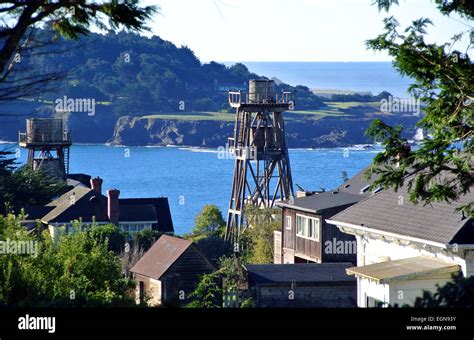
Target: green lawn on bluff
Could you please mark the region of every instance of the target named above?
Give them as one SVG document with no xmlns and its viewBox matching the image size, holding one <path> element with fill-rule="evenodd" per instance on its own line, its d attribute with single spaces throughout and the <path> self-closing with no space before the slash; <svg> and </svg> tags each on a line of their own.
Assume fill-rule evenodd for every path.
<svg viewBox="0 0 474 340">
<path fill-rule="evenodd" d="M 336 117 L 351 116 L 350 109 L 360 107 L 371 107 L 376 108 L 380 106 L 380 102 L 325 102 L 325 106 L 317 110 L 300 110 L 288 111 L 286 115 L 287 120 L 312 119 L 316 120 L 327 117 Z M 155 119 L 172 120 L 195 121 L 213 121 L 232 122 L 234 119 L 234 113 L 218 112 L 188 112 L 184 111 L 182 112 L 165 113 L 159 114 L 142 116 L 141 119 Z"/>
</svg>

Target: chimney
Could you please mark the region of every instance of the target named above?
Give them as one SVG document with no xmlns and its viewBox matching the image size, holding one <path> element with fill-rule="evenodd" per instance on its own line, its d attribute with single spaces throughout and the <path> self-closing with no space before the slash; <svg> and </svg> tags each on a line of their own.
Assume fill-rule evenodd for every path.
<svg viewBox="0 0 474 340">
<path fill-rule="evenodd" d="M 102 186 L 103 180 L 99 177 L 97 177 L 90 180 L 91 188 L 95 191 L 100 195 L 102 194 Z"/>
<path fill-rule="evenodd" d="M 108 200 L 107 211 L 110 222 L 116 225 L 118 225 L 119 219 L 119 199 L 120 191 L 116 189 L 109 189 L 111 190 L 107 190 L 107 196 Z"/>
</svg>

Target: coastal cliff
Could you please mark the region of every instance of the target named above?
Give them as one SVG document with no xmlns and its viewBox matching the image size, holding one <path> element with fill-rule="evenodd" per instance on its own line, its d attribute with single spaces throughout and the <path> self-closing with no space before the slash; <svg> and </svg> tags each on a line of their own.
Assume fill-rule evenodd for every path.
<svg viewBox="0 0 474 340">
<path fill-rule="evenodd" d="M 108 141 L 114 145 L 129 145 L 133 146 L 146 145 L 164 146 L 169 145 L 207 147 L 213 148 L 226 146 L 227 138 L 233 136 L 233 122 L 211 121 L 185 121 L 177 119 L 149 119 L 127 116 L 119 118 L 115 126 L 113 137 Z M 294 148 L 339 147 L 357 144 L 371 143 L 364 134 L 372 119 L 368 117 L 327 117 L 323 119 L 308 119 L 290 120 L 285 123 L 287 147 Z M 413 127 L 418 118 L 411 115 L 404 116 L 387 116 L 382 119 L 389 124 L 402 124 L 407 128 L 406 132 L 409 137 L 414 131 Z"/>
</svg>

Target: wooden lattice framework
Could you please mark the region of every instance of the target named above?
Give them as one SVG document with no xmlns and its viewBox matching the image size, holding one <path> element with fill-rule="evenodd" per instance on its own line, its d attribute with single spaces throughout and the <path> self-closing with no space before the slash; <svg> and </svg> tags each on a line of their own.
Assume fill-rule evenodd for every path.
<svg viewBox="0 0 474 340">
<path fill-rule="evenodd" d="M 293 105 L 290 93 L 285 92 L 280 95 L 272 95 L 270 99 L 268 94 L 261 101 L 256 94 L 246 94 L 240 92 L 229 92 L 229 100 L 230 106 L 236 109 L 235 117 L 234 136 L 228 140 L 229 152 L 235 156 L 235 163 L 231 193 L 227 217 L 227 221 L 225 238 L 238 246 L 241 233 L 245 230 L 249 222 L 245 220 L 245 207 L 249 204 L 259 208 L 272 208 L 277 200 L 285 200 L 294 197 L 293 185 L 288 150 L 286 143 L 283 113 L 291 109 Z M 249 101 L 249 96 L 254 99 Z"/>
</svg>

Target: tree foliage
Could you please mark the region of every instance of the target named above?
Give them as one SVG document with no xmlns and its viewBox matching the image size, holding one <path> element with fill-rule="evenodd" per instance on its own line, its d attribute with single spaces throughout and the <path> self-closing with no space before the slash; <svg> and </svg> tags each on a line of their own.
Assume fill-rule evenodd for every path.
<svg viewBox="0 0 474 340">
<path fill-rule="evenodd" d="M 59 36 L 71 39 L 76 39 L 90 32 L 91 27 L 96 27 L 103 31 L 116 31 L 123 28 L 130 31 L 139 32 L 147 29 L 146 23 L 157 10 L 156 6 L 139 6 L 138 0 L 122 1 L 118 0 L 104 1 L 73 1 L 69 0 L 47 1 L 6 1 L 0 2 L 0 11 L 3 20 L 0 29 L 0 100 L 9 100 L 23 96 L 44 92 L 47 83 L 58 79 L 58 72 L 22 73 L 28 68 L 22 67 L 21 56 L 42 56 L 44 52 L 43 48 L 52 44 Z M 42 27 L 52 32 L 51 36 L 45 39 L 37 34 L 38 27 Z M 14 70 L 17 73 L 14 78 L 10 77 Z"/>
<path fill-rule="evenodd" d="M 474 308 L 474 276 L 464 278 L 461 273 L 453 276 L 453 280 L 442 286 L 438 286 L 435 292 L 424 291 L 423 296 L 416 299 L 414 307 L 431 308 L 447 307 L 448 308 Z"/>
<path fill-rule="evenodd" d="M 273 263 L 273 237 L 274 231 L 281 229 L 281 214 L 279 209 L 260 209 L 249 205 L 246 210 L 246 216 L 249 226 L 246 230 L 243 236 L 243 248 L 244 246 L 243 259 L 244 263 L 261 264 L 266 264 Z"/>
<path fill-rule="evenodd" d="M 47 176 L 40 171 L 34 171 L 28 167 L 22 167 L 16 170 L 15 158 L 12 158 L 13 152 L 3 151 L 0 154 L 0 214 L 10 212 L 19 213 L 21 209 L 28 205 L 43 205 L 47 203 L 54 197 L 64 193 L 67 187 L 64 182 L 52 177 Z"/>
<path fill-rule="evenodd" d="M 432 22 L 426 18 L 416 20 L 402 32 L 395 17 L 389 17 L 384 20 L 385 32 L 375 38 L 367 41 L 367 47 L 377 51 L 387 51 L 394 59 L 393 64 L 400 73 L 415 79 L 408 91 L 425 105 L 424 114 L 417 124 L 428 136 L 417 149 L 407 149 L 407 140 L 401 137 L 403 127 L 399 126 L 393 127 L 389 126 L 379 119 L 375 119 L 366 133 L 384 145 L 386 149 L 376 156 L 369 174 L 378 174 L 379 178 L 374 182 L 373 187 L 382 185 L 397 188 L 406 184 L 409 190 L 411 202 L 428 204 L 434 201 L 452 201 L 469 191 L 474 183 L 473 165 L 474 161 L 473 127 L 474 117 L 474 68 L 467 52 L 472 49 L 474 33 L 472 27 L 465 32 L 460 32 L 451 41 L 441 45 L 426 42 L 425 35 Z M 457 13 L 470 23 L 474 16 L 474 7 L 470 1 L 457 1 L 435 0 L 437 7 L 445 15 Z M 399 3 L 394 0 L 376 0 L 379 9 L 388 11 L 391 5 Z M 465 51 L 456 49 L 464 35 L 470 35 L 470 42 Z M 463 207 L 468 213 L 472 215 L 473 202 Z M 395 158 L 399 159 L 398 166 L 394 166 Z"/>
<path fill-rule="evenodd" d="M 94 229 L 99 227 L 94 226 L 90 229 L 83 230 L 81 223 L 74 224 L 75 232 L 67 234 L 63 233 L 59 242 L 52 239 L 46 230 L 41 235 L 28 234 L 20 224 L 22 218 L 9 215 L 5 217 L 0 216 L 0 239 L 4 240 L 33 242 L 37 250 L 36 255 L 32 253 L 22 254 L 8 251 L 0 257 L 0 304 L 11 306 L 96 306 L 109 305 L 132 306 L 133 302 L 129 295 L 134 286 L 134 282 L 122 276 L 122 270 L 119 258 L 109 250 L 107 240 L 101 240 L 94 237 Z"/>
<path fill-rule="evenodd" d="M 213 236 L 222 237 L 224 233 L 226 223 L 223 218 L 220 209 L 215 205 L 205 205 L 199 214 L 195 217 L 195 225 L 192 234 L 195 236 L 202 236 L 209 237 Z"/>
<path fill-rule="evenodd" d="M 205 205 L 199 214 L 195 218 L 195 224 L 193 229 L 190 234 L 183 235 L 183 237 L 193 241 L 204 254 L 211 260 L 216 263 L 220 257 L 232 254 L 233 250 L 231 243 L 223 239 L 226 224 L 222 216 L 220 209 L 215 205 Z"/>
</svg>

